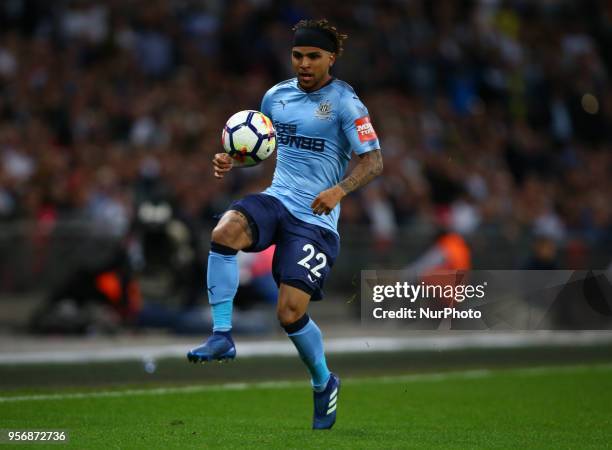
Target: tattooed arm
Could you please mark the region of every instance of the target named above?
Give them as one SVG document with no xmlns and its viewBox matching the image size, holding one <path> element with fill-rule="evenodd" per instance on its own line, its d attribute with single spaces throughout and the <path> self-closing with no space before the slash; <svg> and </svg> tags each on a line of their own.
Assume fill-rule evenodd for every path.
<svg viewBox="0 0 612 450">
<path fill-rule="evenodd" d="M 344 196 L 365 185 L 382 173 L 383 167 L 382 155 L 380 149 L 379 149 L 359 155 L 360 160 L 357 165 L 347 177 L 335 186 L 320 193 L 315 199 L 311 205 L 313 212 L 317 215 L 324 214 L 328 215 Z"/>
<path fill-rule="evenodd" d="M 344 191 L 345 195 L 365 185 L 382 173 L 383 167 L 382 155 L 380 149 L 368 152 L 360 156 L 360 161 L 348 177 L 341 181 L 338 185 Z"/>
</svg>

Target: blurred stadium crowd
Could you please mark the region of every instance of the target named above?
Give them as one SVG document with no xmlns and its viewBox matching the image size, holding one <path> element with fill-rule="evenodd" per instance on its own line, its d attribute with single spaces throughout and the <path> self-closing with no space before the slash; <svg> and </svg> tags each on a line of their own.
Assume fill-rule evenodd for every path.
<svg viewBox="0 0 612 450">
<path fill-rule="evenodd" d="M 612 245 L 612 85 L 612 3 L 603 1 L 398 0 L 394 1 L 150 0 L 7 0 L 0 3 L 0 224 L 30 221 L 50 225 L 63 220 L 87 220 L 111 235 L 124 236 L 139 213 L 151 216 L 163 212 L 138 208 L 145 202 L 168 201 L 176 215 L 197 226 L 206 225 L 237 195 L 267 186 L 274 164 L 234 171 L 222 182 L 213 181 L 210 160 L 220 149 L 220 129 L 227 118 L 239 109 L 257 109 L 265 89 L 292 76 L 289 57 L 291 26 L 303 17 L 327 17 L 350 37 L 334 74 L 352 84 L 369 109 L 383 148 L 386 172 L 376 183 L 343 201 L 341 223 L 368 226 L 382 248 L 394 242 L 400 229 L 415 223 L 442 223 L 466 234 L 493 228 L 509 234 L 521 230 L 562 243 L 578 241 L 594 247 Z"/>
</svg>

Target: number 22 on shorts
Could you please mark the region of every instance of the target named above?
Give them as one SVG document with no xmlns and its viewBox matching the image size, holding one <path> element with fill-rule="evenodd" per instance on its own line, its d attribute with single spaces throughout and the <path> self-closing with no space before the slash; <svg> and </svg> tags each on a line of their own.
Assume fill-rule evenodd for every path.
<svg viewBox="0 0 612 450">
<path fill-rule="evenodd" d="M 322 274 L 318 271 L 327 265 L 327 257 L 322 253 L 317 253 L 313 245 L 311 244 L 304 245 L 302 250 L 308 254 L 297 263 L 309 270 L 312 274 L 318 278 L 320 278 Z M 313 258 L 319 263 L 312 268 L 310 262 Z M 310 282 L 316 282 L 309 275 Z"/>
</svg>

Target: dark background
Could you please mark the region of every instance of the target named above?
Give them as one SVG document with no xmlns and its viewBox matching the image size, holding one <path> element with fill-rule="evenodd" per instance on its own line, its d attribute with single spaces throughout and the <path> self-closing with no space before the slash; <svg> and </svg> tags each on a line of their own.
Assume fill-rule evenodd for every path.
<svg viewBox="0 0 612 450">
<path fill-rule="evenodd" d="M 258 109 L 261 97 L 270 86 L 292 76 L 289 55 L 292 25 L 302 18 L 326 17 L 349 35 L 345 51 L 335 68 L 335 75 L 351 84 L 369 109 L 384 152 L 385 172 L 376 182 L 343 200 L 341 220 L 342 251 L 329 284 L 331 291 L 348 296 L 361 269 L 403 267 L 425 248 L 440 223 L 464 234 L 473 248 L 473 266 L 482 269 L 528 269 L 542 239 L 551 250 L 547 268 L 606 268 L 612 259 L 611 140 L 612 3 L 603 1 L 332 1 L 72 1 L 8 0 L 0 3 L 0 300 L 43 293 L 77 267 L 101 262 L 118 247 L 127 249 L 142 277 L 145 294 L 161 296 L 159 285 L 200 286 L 214 216 L 224 210 L 232 199 L 263 188 L 270 182 L 274 161 L 249 169 L 235 170 L 222 181 L 212 179 L 211 156 L 220 150 L 220 131 L 226 119 L 240 109 Z M 188 301 L 206 303 L 200 291 Z"/>
</svg>

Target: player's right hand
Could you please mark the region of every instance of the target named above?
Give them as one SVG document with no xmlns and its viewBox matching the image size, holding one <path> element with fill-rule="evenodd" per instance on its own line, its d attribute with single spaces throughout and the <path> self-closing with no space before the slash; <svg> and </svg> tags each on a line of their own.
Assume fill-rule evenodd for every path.
<svg viewBox="0 0 612 450">
<path fill-rule="evenodd" d="M 231 170 L 233 166 L 233 159 L 226 153 L 216 153 L 212 161 L 214 168 L 214 175 L 216 178 L 221 179 L 224 177 L 225 173 Z"/>
</svg>

